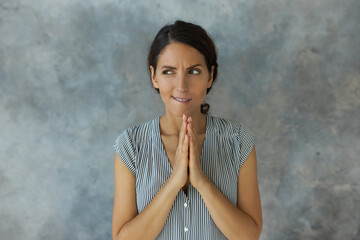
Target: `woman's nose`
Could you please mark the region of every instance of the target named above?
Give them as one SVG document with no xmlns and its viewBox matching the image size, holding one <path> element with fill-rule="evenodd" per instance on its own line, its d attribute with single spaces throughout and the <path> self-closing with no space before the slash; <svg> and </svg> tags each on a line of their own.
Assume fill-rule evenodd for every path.
<svg viewBox="0 0 360 240">
<path fill-rule="evenodd" d="M 188 85 L 186 77 L 187 76 L 183 73 L 179 73 L 177 77 L 177 89 L 180 91 L 187 91 L 188 89 Z"/>
</svg>

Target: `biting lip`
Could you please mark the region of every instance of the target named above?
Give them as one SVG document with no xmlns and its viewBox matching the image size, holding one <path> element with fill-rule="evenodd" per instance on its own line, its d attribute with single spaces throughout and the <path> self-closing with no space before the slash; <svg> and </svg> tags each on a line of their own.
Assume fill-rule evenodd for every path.
<svg viewBox="0 0 360 240">
<path fill-rule="evenodd" d="M 175 96 L 171 97 L 178 103 L 183 104 L 188 104 L 191 100 L 191 98 L 182 98 L 174 97 Z"/>
<path fill-rule="evenodd" d="M 184 100 L 191 100 L 191 98 L 185 98 L 177 97 L 173 96 L 173 98 Z"/>
</svg>

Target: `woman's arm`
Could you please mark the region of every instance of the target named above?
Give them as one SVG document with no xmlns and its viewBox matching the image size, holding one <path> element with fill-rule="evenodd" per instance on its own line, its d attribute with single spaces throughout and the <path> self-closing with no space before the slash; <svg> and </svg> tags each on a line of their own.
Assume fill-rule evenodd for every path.
<svg viewBox="0 0 360 240">
<path fill-rule="evenodd" d="M 208 178 L 199 185 L 198 190 L 214 222 L 225 236 L 229 239 L 259 239 L 262 229 L 262 214 L 260 196 L 258 188 L 257 173 L 256 155 L 254 147 L 246 161 L 239 170 L 238 181 L 238 199 L 237 206 L 233 205 L 216 187 Z"/>
<path fill-rule="evenodd" d="M 171 176 L 165 183 L 155 196 L 149 205 L 139 214 L 137 209 L 136 202 L 135 177 L 115 153 L 114 165 L 115 181 L 115 188 L 113 214 L 112 230 L 113 240 L 132 239 L 155 239 L 162 229 L 166 221 L 177 194 L 180 189 L 176 186 Z"/>
</svg>

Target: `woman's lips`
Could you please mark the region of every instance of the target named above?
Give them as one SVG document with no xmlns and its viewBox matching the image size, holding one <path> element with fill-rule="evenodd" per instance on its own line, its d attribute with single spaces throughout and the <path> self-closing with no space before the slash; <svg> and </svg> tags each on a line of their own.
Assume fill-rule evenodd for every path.
<svg viewBox="0 0 360 240">
<path fill-rule="evenodd" d="M 174 100 L 180 103 L 185 104 L 189 103 L 191 100 L 191 98 L 187 98 L 173 97 Z"/>
</svg>

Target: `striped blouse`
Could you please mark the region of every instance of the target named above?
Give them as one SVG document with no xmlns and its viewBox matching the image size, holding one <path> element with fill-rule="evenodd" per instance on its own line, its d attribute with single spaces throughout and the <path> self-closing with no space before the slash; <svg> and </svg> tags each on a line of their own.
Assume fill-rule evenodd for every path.
<svg viewBox="0 0 360 240">
<path fill-rule="evenodd" d="M 138 212 L 140 213 L 152 200 L 161 187 L 171 175 L 172 169 L 169 162 L 161 139 L 159 121 L 159 116 L 152 120 L 129 128 L 123 131 L 117 138 L 113 146 L 116 153 L 136 178 L 136 197 Z M 214 116 L 208 114 L 206 118 L 206 132 L 202 152 L 200 158 L 203 171 L 206 175 L 223 194 L 228 199 L 236 206 L 237 202 L 237 181 L 239 169 L 245 161 L 253 148 L 254 142 L 254 137 L 251 131 L 239 122 Z M 182 189 L 179 191 L 173 204 L 166 222 L 162 230 L 157 237 L 157 239 L 215 239 L 217 240 L 226 238 L 213 221 L 198 191 L 189 183 L 187 196 Z"/>
</svg>

